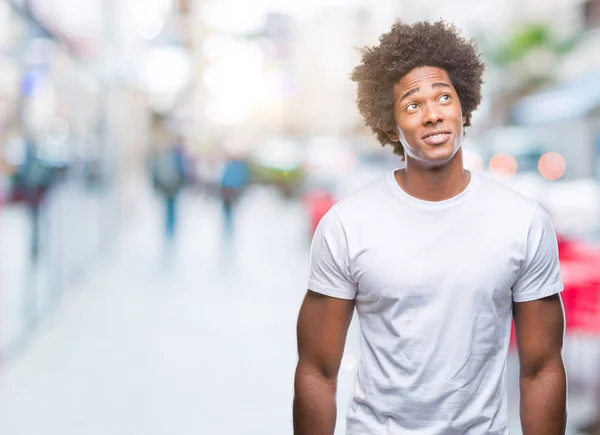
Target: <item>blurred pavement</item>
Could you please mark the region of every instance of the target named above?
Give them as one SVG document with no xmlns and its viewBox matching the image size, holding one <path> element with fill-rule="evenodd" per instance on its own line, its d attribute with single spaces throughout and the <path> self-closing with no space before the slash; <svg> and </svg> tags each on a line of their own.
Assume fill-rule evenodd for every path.
<svg viewBox="0 0 600 435">
<path fill-rule="evenodd" d="M 8 348 L 9 354 L 14 348 L 19 346 L 28 322 L 35 323 L 36 319 L 54 308 L 55 303 L 60 299 L 62 289 L 68 286 L 84 273 L 90 263 L 97 258 L 102 244 L 103 233 L 110 222 L 108 214 L 102 206 L 107 205 L 107 197 L 92 193 L 77 185 L 66 183 L 59 186 L 51 193 L 41 214 L 40 225 L 40 258 L 36 268 L 29 259 L 32 231 L 29 211 L 24 204 L 3 205 L 0 211 L 0 291 L 1 296 L 0 313 L 1 348 Z"/>
<path fill-rule="evenodd" d="M 3 370 L 0 386 L 0 433 L 8 435 L 163 435 L 170 434 L 273 435 L 292 434 L 291 409 L 296 358 L 295 335 L 296 315 L 303 297 L 308 261 L 308 242 L 301 205 L 284 201 L 268 189 L 255 189 L 241 202 L 237 233 L 229 249 L 221 238 L 219 206 L 215 200 L 187 194 L 182 198 L 180 242 L 170 262 L 165 262 L 160 235 L 161 226 L 159 204 L 149 193 L 134 206 L 122 237 L 109 258 L 94 267 L 82 284 L 68 291 L 61 306 L 41 327 L 25 350 Z M 338 424 L 337 434 L 343 434 L 345 410 L 356 364 L 357 348 L 357 325 L 353 321 L 340 376 Z M 516 385 L 513 360 L 509 385 Z M 519 434 L 513 407 L 513 434 Z"/>
</svg>

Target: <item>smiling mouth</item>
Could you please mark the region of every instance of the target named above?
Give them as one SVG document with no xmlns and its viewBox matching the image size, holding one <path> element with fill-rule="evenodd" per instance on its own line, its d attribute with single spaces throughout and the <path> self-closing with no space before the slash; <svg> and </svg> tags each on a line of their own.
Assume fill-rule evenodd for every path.
<svg viewBox="0 0 600 435">
<path fill-rule="evenodd" d="M 441 138 L 445 136 L 450 134 L 450 132 L 446 131 L 436 131 L 423 136 L 422 140 L 429 138 Z"/>
<path fill-rule="evenodd" d="M 431 134 L 427 135 L 422 139 L 424 143 L 431 146 L 435 146 L 444 144 L 448 141 L 451 136 L 451 132 L 438 132 Z"/>
</svg>

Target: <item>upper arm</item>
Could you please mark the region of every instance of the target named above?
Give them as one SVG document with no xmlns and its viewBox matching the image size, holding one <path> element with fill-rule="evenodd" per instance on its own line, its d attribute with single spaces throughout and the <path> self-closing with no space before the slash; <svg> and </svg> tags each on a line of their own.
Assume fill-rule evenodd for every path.
<svg viewBox="0 0 600 435">
<path fill-rule="evenodd" d="M 534 374 L 552 361 L 563 361 L 561 356 L 564 332 L 564 315 L 562 303 L 559 293 L 563 290 L 556 234 L 550 218 L 538 204 L 532 216 L 527 236 L 525 256 L 519 276 L 513 286 L 513 304 L 515 327 L 522 375 Z"/>
<path fill-rule="evenodd" d="M 300 371 L 309 370 L 331 381 L 336 379 L 344 349 L 347 332 L 353 314 L 354 302 L 358 287 L 352 276 L 348 243 L 345 230 L 335 209 L 330 209 L 320 221 L 314 235 L 311 247 L 308 281 L 308 291 L 303 301 L 298 320 L 297 333 Z"/>
<path fill-rule="evenodd" d="M 348 330 L 352 317 L 354 305 L 354 300 L 336 298 L 320 294 L 309 290 L 305 297 L 300 310 L 297 326 L 297 336 L 299 360 L 299 366 L 313 370 L 329 380 L 336 380 L 343 353 Z"/>
<path fill-rule="evenodd" d="M 565 326 L 563 306 L 559 293 L 542 299 L 527 302 L 513 303 L 514 310 L 515 330 L 522 376 L 534 375 L 550 365 L 556 363 L 562 364 L 562 350 Z"/>
<path fill-rule="evenodd" d="M 524 256 L 519 275 L 512 287 L 513 302 L 523 302 L 534 301 L 560 292 L 564 289 L 561 277 L 556 233 L 550 218 L 544 210 L 538 205 L 535 209 L 531 218 L 526 240 Z"/>
<path fill-rule="evenodd" d="M 316 229 L 311 246 L 309 273 L 306 287 L 314 292 L 323 294 L 331 297 L 350 300 L 356 297 L 358 286 L 353 277 L 346 231 L 336 211 L 333 207 L 321 219 Z"/>
</svg>

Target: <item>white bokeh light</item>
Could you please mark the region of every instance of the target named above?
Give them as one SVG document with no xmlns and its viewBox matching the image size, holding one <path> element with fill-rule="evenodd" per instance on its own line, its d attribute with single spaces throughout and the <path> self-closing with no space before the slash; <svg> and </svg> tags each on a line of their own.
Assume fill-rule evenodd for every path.
<svg viewBox="0 0 600 435">
<path fill-rule="evenodd" d="M 203 83 L 209 95 L 210 100 L 207 109 L 207 116 L 215 122 L 228 125 L 243 122 L 248 115 L 268 97 L 266 78 L 264 71 L 264 61 L 262 52 L 259 46 L 251 42 L 239 40 L 229 40 L 225 38 L 217 42 L 217 46 L 223 43 L 228 44 L 228 49 L 221 51 L 216 50 L 213 63 L 207 66 L 203 74 Z"/>
<path fill-rule="evenodd" d="M 164 27 L 164 22 L 162 18 L 158 18 L 153 22 L 149 24 L 143 24 L 145 25 L 139 24 L 138 27 L 138 32 L 141 37 L 147 40 L 152 40 L 159 36 L 162 31 Z"/>
<path fill-rule="evenodd" d="M 214 0 L 207 3 L 202 7 L 201 16 L 206 25 L 215 30 L 236 33 L 242 33 L 251 32 L 259 29 L 263 23 L 263 19 L 268 10 L 261 6 L 259 2 L 254 2 L 234 0 Z"/>
<path fill-rule="evenodd" d="M 67 120 L 61 117 L 53 117 L 48 123 L 46 133 L 46 137 L 48 141 L 52 144 L 58 145 L 64 143 L 68 139 L 70 132 L 70 128 L 69 124 Z"/>
<path fill-rule="evenodd" d="M 234 51 L 239 50 L 240 44 L 240 39 L 224 34 L 213 34 L 205 39 L 203 46 L 203 53 L 207 59 L 217 59 L 221 57 L 225 54 Z"/>
<path fill-rule="evenodd" d="M 154 47 L 148 51 L 143 63 L 142 70 L 144 81 L 150 93 L 161 94 L 173 94 L 179 92 L 189 83 L 191 76 L 191 64 L 188 53 L 185 50 L 173 47 Z"/>
<path fill-rule="evenodd" d="M 157 37 L 162 31 L 164 27 L 164 21 L 165 17 L 169 12 L 171 8 L 171 2 L 167 0 L 128 0 L 127 5 L 139 34 L 143 39 L 151 40 Z"/>
</svg>

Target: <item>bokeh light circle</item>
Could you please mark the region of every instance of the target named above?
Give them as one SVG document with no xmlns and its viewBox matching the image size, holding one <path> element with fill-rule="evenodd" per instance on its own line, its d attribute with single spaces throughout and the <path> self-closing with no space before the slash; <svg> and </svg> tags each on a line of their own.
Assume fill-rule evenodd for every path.
<svg viewBox="0 0 600 435">
<path fill-rule="evenodd" d="M 497 175 L 506 176 L 512 176 L 516 174 L 518 167 L 516 159 L 512 155 L 505 153 L 500 153 L 495 155 L 490 159 L 489 164 L 489 168 L 490 172 Z"/>
<path fill-rule="evenodd" d="M 541 156 L 538 163 L 538 169 L 542 177 L 548 180 L 552 181 L 560 179 L 564 174 L 566 170 L 566 162 L 562 155 L 558 153 L 554 152 L 548 152 Z"/>
</svg>

